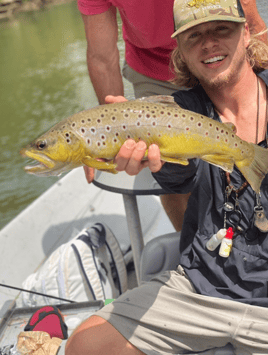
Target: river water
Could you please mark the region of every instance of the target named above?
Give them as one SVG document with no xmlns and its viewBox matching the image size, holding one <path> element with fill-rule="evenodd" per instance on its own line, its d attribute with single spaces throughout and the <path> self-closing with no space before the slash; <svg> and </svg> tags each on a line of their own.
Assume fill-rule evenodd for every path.
<svg viewBox="0 0 268 355">
<path fill-rule="evenodd" d="M 83 24 L 75 2 L 53 7 L 45 10 L 20 14 L 14 20 L 7 22 L 0 22 L 0 93 L 0 148 L 0 229 L 56 181 L 57 177 L 40 178 L 26 174 L 22 169 L 26 162 L 19 156 L 19 150 L 28 143 L 57 122 L 78 111 L 97 105 L 97 100 L 87 73 L 86 60 L 86 45 Z M 268 7 L 267 0 L 257 0 L 258 10 L 268 25 Z M 125 81 L 125 95 L 128 99 L 133 98 L 132 88 L 129 83 Z M 118 46 L 123 60 L 124 46 L 120 33 Z"/>
<path fill-rule="evenodd" d="M 86 59 L 86 42 L 82 20 L 75 1 L 62 5 L 53 7 L 45 10 L 20 14 L 13 21 L 0 23 L 0 90 L 1 124 L 0 135 L 0 229 L 57 180 L 57 177 L 40 178 L 26 174 L 23 169 L 25 161 L 19 154 L 20 149 L 54 124 L 74 113 L 97 105 L 98 103 L 87 72 Z M 133 99 L 132 88 L 126 81 L 126 96 Z M 120 32 L 120 40 L 118 46 L 123 60 L 124 46 Z"/>
</svg>

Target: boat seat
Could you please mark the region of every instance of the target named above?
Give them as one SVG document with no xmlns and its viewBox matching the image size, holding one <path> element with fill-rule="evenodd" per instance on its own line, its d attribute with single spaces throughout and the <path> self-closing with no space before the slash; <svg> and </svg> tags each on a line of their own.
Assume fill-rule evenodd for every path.
<svg viewBox="0 0 268 355">
<path fill-rule="evenodd" d="M 175 270 L 179 262 L 178 256 L 179 254 L 179 249 L 180 233 L 175 232 L 168 234 L 155 238 L 150 241 L 145 245 L 141 255 L 140 274 L 141 281 L 148 281 L 154 277 L 159 275 L 165 271 L 170 270 Z M 212 349 L 196 354 L 197 355 L 233 355 L 235 354 L 233 346 L 231 344 L 227 344 L 225 347 Z"/>
</svg>

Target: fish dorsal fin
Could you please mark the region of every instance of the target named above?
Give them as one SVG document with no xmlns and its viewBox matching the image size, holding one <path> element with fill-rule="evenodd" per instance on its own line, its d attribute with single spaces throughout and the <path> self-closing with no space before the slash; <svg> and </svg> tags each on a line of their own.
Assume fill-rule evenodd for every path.
<svg viewBox="0 0 268 355">
<path fill-rule="evenodd" d="M 177 103 L 174 100 L 173 96 L 163 95 L 154 95 L 156 96 L 143 97 L 137 100 L 141 101 L 165 105 L 169 106 L 173 106 L 178 108 L 179 107 Z"/>
<path fill-rule="evenodd" d="M 235 133 L 237 132 L 236 126 L 232 123 L 231 122 L 227 122 L 223 124 L 225 125 L 231 130 Z"/>
</svg>

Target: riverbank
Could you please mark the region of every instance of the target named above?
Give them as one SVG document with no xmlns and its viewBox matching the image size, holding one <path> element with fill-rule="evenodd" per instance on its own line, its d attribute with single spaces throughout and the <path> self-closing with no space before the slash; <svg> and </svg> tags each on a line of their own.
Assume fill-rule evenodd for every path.
<svg viewBox="0 0 268 355">
<path fill-rule="evenodd" d="M 15 17 L 17 13 L 21 12 L 36 11 L 46 7 L 63 4 L 68 2 L 75 1 L 73 0 L 0 0 L 0 21 L 3 20 L 9 20 Z"/>
</svg>

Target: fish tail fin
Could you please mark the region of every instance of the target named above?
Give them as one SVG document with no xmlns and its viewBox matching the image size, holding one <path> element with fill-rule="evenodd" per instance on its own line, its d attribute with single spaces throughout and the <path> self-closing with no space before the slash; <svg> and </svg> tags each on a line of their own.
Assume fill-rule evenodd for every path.
<svg viewBox="0 0 268 355">
<path fill-rule="evenodd" d="M 258 193 L 260 192 L 260 188 L 262 181 L 267 173 L 268 173 L 268 149 L 266 149 L 254 144 L 251 145 L 253 145 L 255 154 L 254 153 L 254 158 L 250 165 L 245 165 L 243 161 L 239 162 L 235 162 L 238 168 L 244 176 L 255 192 Z"/>
</svg>

